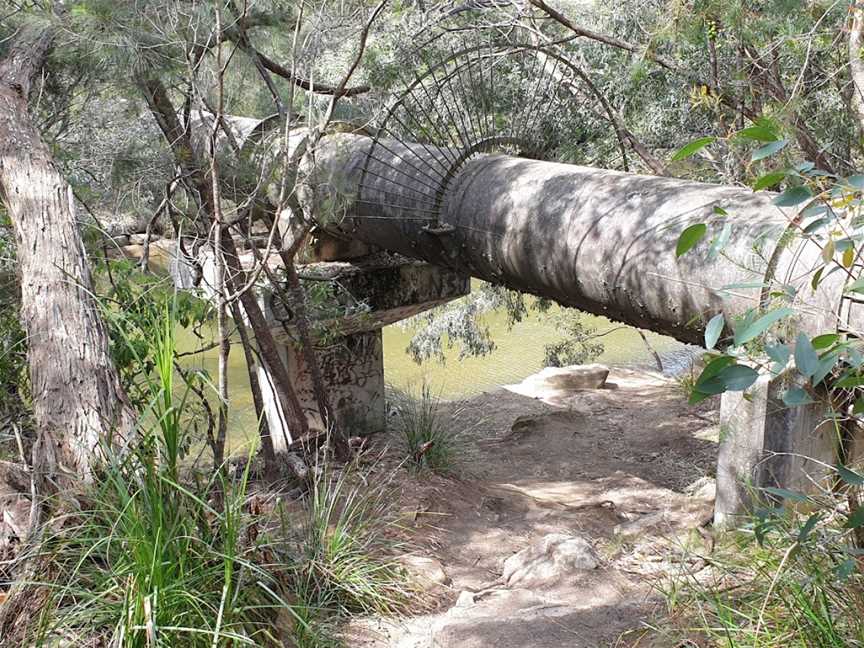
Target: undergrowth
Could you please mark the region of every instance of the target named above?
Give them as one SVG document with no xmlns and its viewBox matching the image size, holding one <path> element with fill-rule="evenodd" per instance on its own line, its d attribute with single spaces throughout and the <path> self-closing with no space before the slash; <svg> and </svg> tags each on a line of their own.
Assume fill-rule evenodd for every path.
<svg viewBox="0 0 864 648">
<path fill-rule="evenodd" d="M 813 496 L 784 492 L 786 506 L 760 508 L 750 522 L 739 530 L 722 535 L 716 548 L 706 557 L 707 569 L 675 579 L 665 589 L 668 608 L 663 624 L 658 624 L 657 634 L 672 639 L 690 637 L 693 645 L 707 645 L 734 648 L 834 648 L 864 646 L 864 578 L 860 562 L 864 553 L 855 542 L 855 527 L 861 523 L 845 510 L 845 499 L 836 493 Z"/>
<path fill-rule="evenodd" d="M 95 483 L 66 500 L 77 502 L 73 511 L 68 505 L 44 526 L 44 540 L 32 564 L 39 564 L 38 582 L 46 591 L 46 604 L 34 614 L 29 640 L 36 645 L 113 646 L 127 648 L 222 646 L 295 646 L 299 648 L 323 648 L 340 645 L 335 629 L 342 618 L 356 613 L 400 611 L 410 595 L 400 571 L 388 557 L 387 526 L 391 523 L 384 491 L 388 479 L 368 480 L 359 464 L 336 467 L 325 454 L 310 473 L 300 515 L 287 513 L 285 505 L 263 506 L 251 502 L 279 499 L 273 493 L 250 493 L 250 474 L 255 447 L 239 476 L 228 478 L 230 471 L 187 459 L 189 417 L 184 415 L 188 383 L 175 384 L 174 311 L 168 307 L 150 337 L 154 348 L 146 353 L 152 372 L 144 383 L 149 398 L 138 442 L 123 454 L 105 448 L 106 462 Z"/>
<path fill-rule="evenodd" d="M 388 495 L 391 479 L 387 475 L 376 474 L 373 482 L 355 463 L 338 468 L 325 458 L 312 468 L 308 493 L 303 502 L 303 519 L 296 548 L 297 562 L 293 575 L 295 592 L 308 606 L 345 616 L 357 613 L 397 614 L 411 596 L 398 564 L 388 558 L 398 546 L 389 537 L 395 523 L 389 504 Z M 291 531 L 284 523 L 282 532 L 288 536 Z"/>
<path fill-rule="evenodd" d="M 470 453 L 469 434 L 479 423 L 469 423 L 463 407 L 455 403 L 445 411 L 439 398 L 424 382 L 416 392 L 391 387 L 388 389 L 390 416 L 389 424 L 395 432 L 400 443 L 405 462 L 409 469 L 417 471 L 428 470 L 443 476 L 459 474 L 467 463 Z"/>
</svg>

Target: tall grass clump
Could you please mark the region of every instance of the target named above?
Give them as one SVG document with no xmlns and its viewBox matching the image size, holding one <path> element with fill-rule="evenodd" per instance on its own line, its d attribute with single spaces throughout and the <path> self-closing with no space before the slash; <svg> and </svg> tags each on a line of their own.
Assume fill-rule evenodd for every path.
<svg viewBox="0 0 864 648">
<path fill-rule="evenodd" d="M 231 478 L 223 466 L 206 465 L 190 458 L 192 418 L 187 409 L 190 376 L 176 381 L 176 303 L 167 304 L 147 328 L 150 346 L 137 356 L 146 370 L 134 377 L 143 403 L 138 439 L 124 451 L 103 448 L 106 460 L 93 484 L 65 499 L 80 504 L 72 511 L 68 505 L 45 526 L 44 538 L 32 563 L 40 566 L 34 584 L 43 588 L 48 598 L 41 610 L 35 611 L 28 645 L 110 646 L 114 648 L 188 648 L 227 646 L 292 646 L 296 648 L 336 648 L 338 620 L 359 613 L 397 613 L 410 596 L 401 567 L 390 557 L 395 546 L 388 538 L 393 522 L 387 495 L 391 479 L 369 479 L 359 460 L 342 467 L 332 464 L 323 448 L 304 483 L 300 510 L 287 514 L 287 504 L 269 513 L 249 504 L 249 483 L 254 447 L 241 475 Z M 137 355 L 140 345 L 126 344 Z"/>
<path fill-rule="evenodd" d="M 746 527 L 723 536 L 715 551 L 707 557 L 708 567 L 704 572 L 674 581 L 666 591 L 673 633 L 683 631 L 709 641 L 708 645 L 736 648 L 845 648 L 864 646 L 864 575 L 860 564 L 864 552 L 856 540 L 856 530 L 862 522 L 854 512 L 850 514 L 844 498 L 828 493 L 816 497 L 782 491 L 787 506 L 779 508 L 761 508 Z"/>
<path fill-rule="evenodd" d="M 39 615 L 35 644 L 100 645 L 135 648 L 202 646 L 277 645 L 274 618 L 279 599 L 275 575 L 260 566 L 259 547 L 254 543 L 259 523 L 244 513 L 249 472 L 230 482 L 221 470 L 209 470 L 207 478 L 180 464 L 185 433 L 182 422 L 185 397 L 177 395 L 173 381 L 174 327 L 171 311 L 166 309 L 163 322 L 154 329 L 155 372 L 148 383 L 151 391 L 150 413 L 141 419 L 155 422 L 141 433 L 139 442 L 123 455 L 106 448 L 106 463 L 95 484 L 80 497 L 81 509 L 53 522 L 56 532 L 49 534 L 43 544 L 49 599 Z"/>
<path fill-rule="evenodd" d="M 388 498 L 392 480 L 385 474 L 376 476 L 375 480 L 366 477 L 376 470 L 363 470 L 355 463 L 338 468 L 325 457 L 310 472 L 309 489 L 303 504 L 303 521 L 295 553 L 297 562 L 293 569 L 292 590 L 308 611 L 340 616 L 362 613 L 394 614 L 402 610 L 410 595 L 402 569 L 391 557 L 398 544 L 393 538 L 395 521 Z"/>
<path fill-rule="evenodd" d="M 469 453 L 468 432 L 477 425 L 468 423 L 464 407 L 457 405 L 445 412 L 442 407 L 440 398 L 424 382 L 417 392 L 390 387 L 389 392 L 390 419 L 389 424 L 398 438 L 407 466 L 415 471 L 428 470 L 443 476 L 458 474 L 463 466 Z"/>
</svg>

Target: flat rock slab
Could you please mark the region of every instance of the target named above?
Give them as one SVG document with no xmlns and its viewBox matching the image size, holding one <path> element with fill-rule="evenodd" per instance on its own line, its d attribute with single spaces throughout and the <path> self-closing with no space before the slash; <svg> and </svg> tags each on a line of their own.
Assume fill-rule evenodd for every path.
<svg viewBox="0 0 864 648">
<path fill-rule="evenodd" d="M 617 601 L 617 605 L 577 609 L 570 603 L 525 589 L 490 590 L 474 595 L 476 602 L 469 602 L 468 596 L 461 606 L 457 605 L 436 619 L 425 619 L 416 625 L 412 634 L 402 637 L 392 645 L 396 648 L 597 648 L 599 636 L 611 641 L 634 619 L 643 615 L 638 605 Z"/>
<path fill-rule="evenodd" d="M 504 561 L 502 579 L 508 586 L 533 587 L 542 587 L 552 585 L 571 576 L 578 570 L 591 570 L 599 567 L 599 560 L 591 543 L 581 536 L 570 536 L 558 533 L 545 535 L 537 542 L 513 555 Z"/>
<path fill-rule="evenodd" d="M 404 569 L 411 581 L 416 585 L 425 590 L 433 589 L 439 586 L 448 586 L 451 582 L 441 562 L 437 559 L 425 556 L 415 555 L 404 555 L 397 558 L 396 560 Z"/>
<path fill-rule="evenodd" d="M 509 391 L 534 398 L 545 399 L 565 396 L 575 391 L 601 389 L 605 387 L 610 371 L 608 367 L 598 364 L 574 365 L 564 367 L 548 367 L 528 377 L 523 382 L 516 385 L 510 385 L 506 387 Z"/>
</svg>

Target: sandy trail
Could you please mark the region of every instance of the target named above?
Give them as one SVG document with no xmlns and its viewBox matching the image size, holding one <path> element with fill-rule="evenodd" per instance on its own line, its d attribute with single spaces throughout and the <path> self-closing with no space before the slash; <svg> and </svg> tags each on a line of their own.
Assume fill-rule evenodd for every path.
<svg viewBox="0 0 864 648">
<path fill-rule="evenodd" d="M 466 422 L 472 429 L 471 456 L 465 477 L 457 480 L 434 477 L 402 480 L 400 506 L 408 521 L 408 535 L 423 569 L 432 569 L 430 579 L 442 581 L 430 592 L 436 603 L 432 612 L 399 620 L 366 619 L 352 623 L 344 634 L 347 645 L 369 648 L 588 648 L 632 645 L 659 601 L 657 586 L 666 575 L 691 567 L 681 546 L 700 541 L 713 509 L 713 481 L 717 439 L 716 414 L 708 406 L 692 409 L 674 382 L 650 372 L 614 369 L 605 389 L 541 393 L 518 386 L 484 394 L 468 401 L 464 416 L 477 418 Z M 523 549 L 533 553 L 505 562 Z M 572 549 L 568 555 L 557 548 L 561 542 Z M 505 572 L 521 564 L 515 575 Z M 551 554 L 538 550 L 548 546 Z"/>
</svg>

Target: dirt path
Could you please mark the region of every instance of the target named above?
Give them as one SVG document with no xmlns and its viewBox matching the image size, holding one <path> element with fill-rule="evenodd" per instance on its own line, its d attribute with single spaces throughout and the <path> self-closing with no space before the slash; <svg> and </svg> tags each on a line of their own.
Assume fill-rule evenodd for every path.
<svg viewBox="0 0 864 648">
<path fill-rule="evenodd" d="M 366 619 L 347 628 L 346 644 L 365 648 L 588 648 L 631 645 L 659 599 L 656 587 L 664 576 L 683 567 L 681 545 L 700 541 L 699 529 L 710 519 L 713 502 L 713 474 L 716 455 L 716 413 L 707 408 L 690 409 L 675 383 L 647 371 L 613 370 L 605 389 L 541 393 L 542 400 L 501 389 L 470 400 L 465 410 L 475 417 L 468 476 L 459 480 L 432 478 L 404 482 L 400 504 L 410 524 L 409 537 L 416 550 L 415 567 L 430 581 L 439 581 L 432 590 L 436 606 L 430 613 L 397 621 Z M 523 384 L 512 389 L 537 395 Z"/>
</svg>

